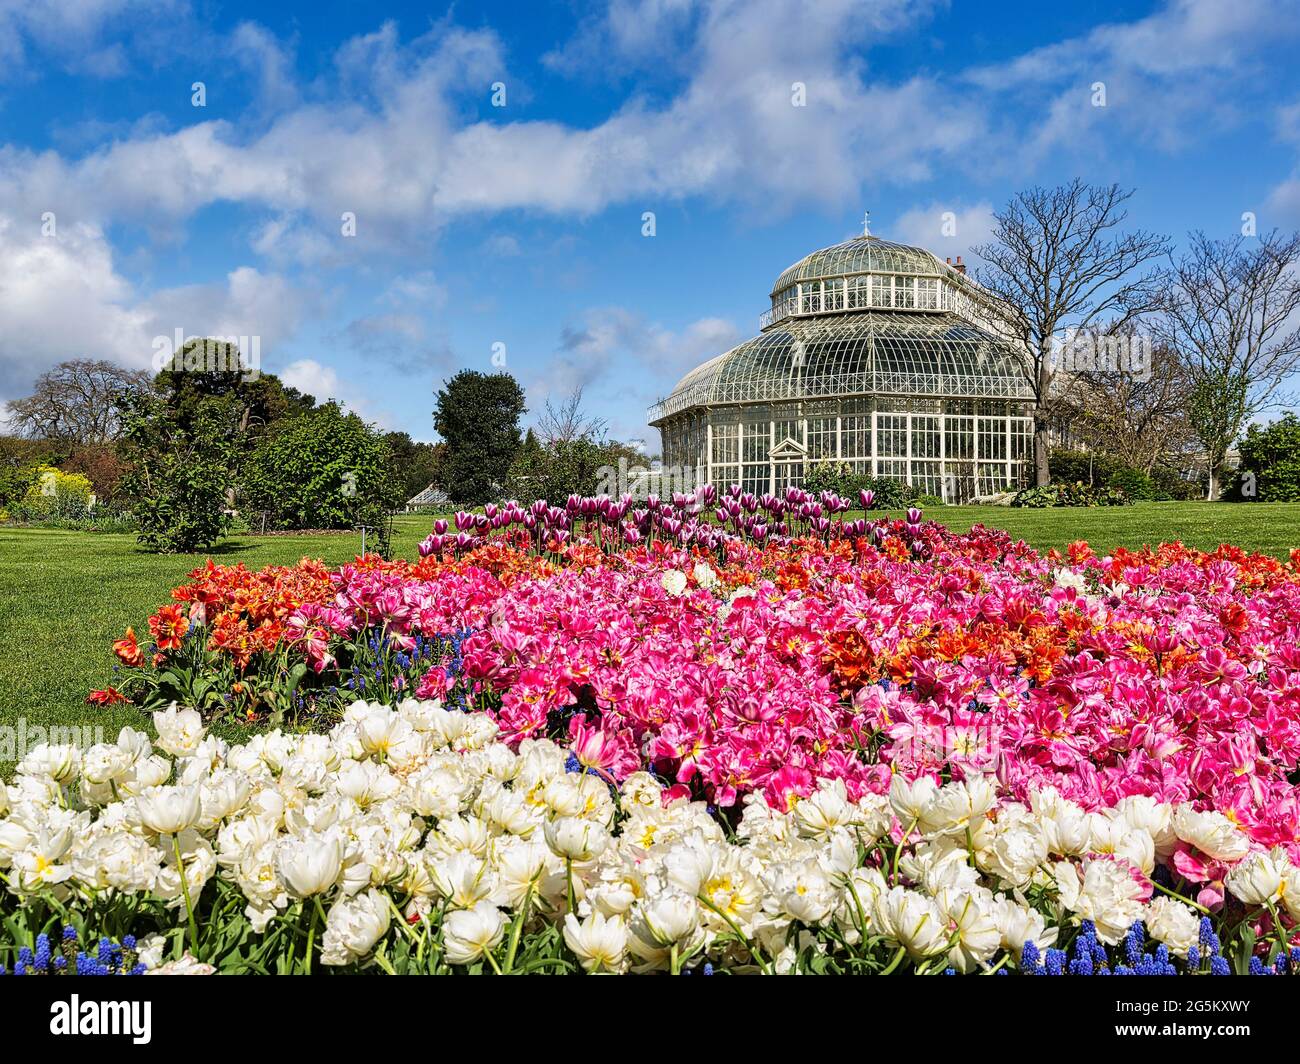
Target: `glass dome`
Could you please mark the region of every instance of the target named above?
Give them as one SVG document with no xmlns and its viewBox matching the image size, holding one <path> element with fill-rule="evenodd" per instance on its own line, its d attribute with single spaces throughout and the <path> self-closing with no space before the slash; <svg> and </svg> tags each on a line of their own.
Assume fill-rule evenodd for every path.
<svg viewBox="0 0 1300 1064">
<path fill-rule="evenodd" d="M 873 236 L 859 236 L 844 242 L 812 252 L 789 267 L 778 277 L 770 293 L 774 297 L 796 283 L 865 273 L 897 274 L 919 276 L 941 276 L 955 271 L 931 253 L 921 248 L 889 241 Z"/>
<path fill-rule="evenodd" d="M 774 491 L 800 482 L 812 467 L 830 462 L 859 474 L 901 479 L 923 492 L 956 502 L 996 494 L 1024 482 L 1030 470 L 1033 392 L 1018 348 L 996 330 L 990 296 L 963 272 L 923 249 L 863 235 L 807 255 L 778 276 L 758 335 L 694 368 L 649 413 L 649 422 L 662 432 L 664 458 L 678 482 L 738 483 L 753 491 Z"/>
</svg>

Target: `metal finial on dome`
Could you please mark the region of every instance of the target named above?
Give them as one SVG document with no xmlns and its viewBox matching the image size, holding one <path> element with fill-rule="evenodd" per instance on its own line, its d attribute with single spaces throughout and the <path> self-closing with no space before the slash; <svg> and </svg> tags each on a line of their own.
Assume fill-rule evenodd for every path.
<svg viewBox="0 0 1300 1064">
<path fill-rule="evenodd" d="M 863 231 L 863 236 L 870 236 L 870 211 L 868 210 L 864 212 Z"/>
</svg>

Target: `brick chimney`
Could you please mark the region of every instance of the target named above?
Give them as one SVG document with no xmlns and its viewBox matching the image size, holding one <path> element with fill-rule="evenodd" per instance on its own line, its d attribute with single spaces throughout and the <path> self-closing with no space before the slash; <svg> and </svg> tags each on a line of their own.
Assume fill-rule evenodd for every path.
<svg viewBox="0 0 1300 1064">
<path fill-rule="evenodd" d="M 955 269 L 964 275 L 967 271 L 966 265 L 963 262 L 962 256 L 958 255 L 955 264 Z"/>
</svg>

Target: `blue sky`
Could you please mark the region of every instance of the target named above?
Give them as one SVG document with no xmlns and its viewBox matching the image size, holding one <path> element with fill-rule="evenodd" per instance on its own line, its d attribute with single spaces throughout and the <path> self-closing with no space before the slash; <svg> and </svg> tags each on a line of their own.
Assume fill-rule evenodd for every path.
<svg viewBox="0 0 1300 1064">
<path fill-rule="evenodd" d="M 259 336 L 263 367 L 322 397 L 334 396 L 379 424 L 430 439 L 435 387 L 460 367 L 491 370 L 494 344 L 528 391 L 530 414 L 579 385 L 616 436 L 659 441 L 645 426 L 645 409 L 692 366 L 753 334 L 773 279 L 802 254 L 858 232 L 869 208 L 873 232 L 955 256 L 986 239 L 992 212 L 1020 187 L 1075 178 L 1135 187 L 1131 223 L 1182 239 L 1191 228 L 1229 236 L 1251 210 L 1261 230 L 1300 227 L 1300 93 L 1292 73 L 1300 20 L 1297 0 L 1174 0 L 1164 3 L 945 3 L 896 0 L 627 0 L 606 4 L 253 4 L 144 0 L 0 0 L 0 401 L 25 394 L 38 373 L 67 357 L 103 357 L 147 367 L 157 335 Z M 956 237 L 940 234 L 943 211 L 957 215 Z M 793 83 L 806 85 L 806 107 L 792 106 Z M 193 82 L 204 82 L 207 106 L 193 106 Z M 642 236 L 644 212 L 655 213 L 655 236 Z M 356 236 L 342 235 L 343 213 L 355 215 Z M 1093 106 L 1094 83 L 1105 83 L 1106 106 Z M 493 106 L 493 84 L 505 85 L 505 107 Z"/>
</svg>

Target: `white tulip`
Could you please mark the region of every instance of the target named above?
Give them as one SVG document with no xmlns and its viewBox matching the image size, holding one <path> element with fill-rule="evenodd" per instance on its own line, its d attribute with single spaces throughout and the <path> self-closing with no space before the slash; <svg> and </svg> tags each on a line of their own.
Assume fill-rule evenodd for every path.
<svg viewBox="0 0 1300 1064">
<path fill-rule="evenodd" d="M 1124 818 L 1112 818 L 1099 814 L 1093 814 L 1090 818 L 1091 841 L 1089 849 L 1093 853 L 1112 854 L 1124 858 L 1150 876 L 1155 866 L 1155 841 L 1145 828 L 1135 826 Z"/>
<path fill-rule="evenodd" d="M 69 744 L 59 745 L 41 744 L 30 751 L 19 763 L 16 770 L 19 775 L 50 779 L 59 784 L 68 783 L 75 777 L 79 769 L 81 761 L 80 751 L 75 745 Z"/>
<path fill-rule="evenodd" d="M 1084 852 L 1091 838 L 1091 823 L 1086 812 L 1075 803 L 1063 798 L 1051 787 L 1031 794 L 1031 806 L 1038 818 L 1049 852 L 1062 856 L 1074 856 Z"/>
<path fill-rule="evenodd" d="M 621 970 L 627 948 L 628 932 L 626 924 L 620 917 L 608 917 L 598 912 L 580 921 L 571 913 L 566 914 L 564 925 L 564 939 L 569 948 L 577 957 L 584 970 L 588 972 L 617 972 Z"/>
<path fill-rule="evenodd" d="M 1284 873 L 1283 878 L 1282 901 L 1288 912 L 1294 920 L 1300 921 L 1300 869 L 1291 864 Z"/>
<path fill-rule="evenodd" d="M 1246 855 L 1250 848 L 1249 840 L 1236 824 L 1223 814 L 1216 812 L 1197 812 L 1190 804 L 1183 804 L 1176 809 L 1173 816 L 1173 829 L 1179 838 L 1189 843 L 1214 860 L 1228 862 L 1237 861 Z"/>
<path fill-rule="evenodd" d="M 1048 861 L 1048 848 L 1046 838 L 1035 824 L 1023 822 L 997 832 L 989 851 L 987 868 L 1010 886 L 1020 886 L 1028 882 L 1037 869 Z"/>
<path fill-rule="evenodd" d="M 996 791 L 994 785 L 982 776 L 943 785 L 920 813 L 920 827 L 928 834 L 937 833 L 958 835 L 975 831 L 996 800 Z"/>
<path fill-rule="evenodd" d="M 167 753 L 178 758 L 185 758 L 194 754 L 203 738 L 204 730 L 201 715 L 193 709 L 179 709 L 174 701 L 168 710 L 153 713 L 152 717 L 158 734 L 157 747 Z"/>
<path fill-rule="evenodd" d="M 670 596 L 681 596 L 687 591 L 688 581 L 686 574 L 678 570 L 670 569 L 664 572 L 661 578 L 661 586 Z"/>
<path fill-rule="evenodd" d="M 1115 814 L 1136 828 L 1144 829 L 1153 839 L 1157 856 L 1165 858 L 1175 849 L 1178 839 L 1172 825 L 1174 807 L 1150 796 L 1136 795 L 1123 798 L 1116 804 Z"/>
<path fill-rule="evenodd" d="M 896 773 L 892 778 L 889 791 L 889 801 L 894 811 L 905 827 L 919 821 L 927 806 L 933 801 L 939 790 L 938 785 L 931 778 L 923 776 L 911 781 Z"/>
<path fill-rule="evenodd" d="M 222 769 L 219 773 L 208 778 L 200 787 L 202 817 L 206 827 L 212 827 L 241 810 L 247 802 L 251 789 L 248 779 L 241 774 Z"/>
<path fill-rule="evenodd" d="M 674 946 L 680 959 L 688 956 L 703 939 L 703 930 L 699 924 L 699 911 L 696 902 L 690 897 L 675 891 L 666 891 L 639 903 L 633 910 L 629 930 L 628 948 L 650 967 L 660 968 L 669 966 Z"/>
<path fill-rule="evenodd" d="M 1167 896 L 1159 896 L 1151 901 L 1142 917 L 1145 927 L 1153 939 L 1166 945 L 1173 954 L 1186 958 L 1191 947 L 1197 945 L 1199 938 L 1199 915 L 1187 905 Z"/>
<path fill-rule="evenodd" d="M 428 871 L 436 889 L 453 906 L 459 908 L 469 908 L 492 895 L 496 878 L 482 859 L 467 851 L 458 851 L 427 863 Z"/>
<path fill-rule="evenodd" d="M 172 773 L 172 764 L 160 756 L 154 755 L 137 760 L 129 773 L 120 778 L 116 784 L 118 795 L 123 798 L 137 796 L 149 789 L 163 785 Z"/>
<path fill-rule="evenodd" d="M 824 839 L 836 828 L 852 823 L 856 819 L 857 810 L 848 800 L 845 786 L 842 780 L 822 785 L 810 796 L 796 803 L 793 811 L 800 834 L 807 838 Z"/>
<path fill-rule="evenodd" d="M 1004 896 L 997 899 L 993 905 L 992 914 L 1000 934 L 1002 947 L 1018 960 L 1026 944 L 1032 941 L 1041 953 L 1054 944 L 1059 930 L 1046 928 L 1044 917 L 1040 913 L 1021 904 L 1010 897 Z"/>
<path fill-rule="evenodd" d="M 698 561 L 693 568 L 692 574 L 700 588 L 711 589 L 717 585 L 719 581 L 718 574 L 705 561 Z"/>
<path fill-rule="evenodd" d="M 1099 940 L 1110 945 L 1116 944 L 1124 938 L 1132 924 L 1142 916 L 1144 898 L 1150 894 L 1149 884 L 1144 888 L 1134 876 L 1134 869 L 1122 861 L 1100 857 L 1086 860 L 1077 867 L 1068 862 L 1059 862 L 1054 869 L 1062 904 L 1083 919 L 1091 919 L 1095 924 Z"/>
<path fill-rule="evenodd" d="M 134 759 L 129 752 L 117 745 L 99 744 L 88 750 L 83 758 L 82 767 L 83 780 L 93 785 L 106 785 L 126 775 L 134 763 Z"/>
<path fill-rule="evenodd" d="M 1285 877 L 1290 863 L 1284 850 L 1279 848 L 1270 853 L 1256 851 L 1248 854 L 1226 874 L 1225 883 L 1228 890 L 1248 906 L 1265 906 L 1281 900 L 1284 891 Z"/>
<path fill-rule="evenodd" d="M 481 901 L 472 908 L 453 911 L 447 915 L 443 927 L 445 957 L 450 963 L 463 965 L 472 963 L 487 954 L 499 944 L 502 939 L 507 922 L 503 913 L 494 905 L 486 901 Z"/>
<path fill-rule="evenodd" d="M 875 924 L 879 931 L 898 943 L 915 962 L 933 956 L 945 948 L 949 938 L 944 917 L 929 899 L 916 892 L 900 887 L 893 887 L 885 894 L 878 897 L 874 909 Z"/>
<path fill-rule="evenodd" d="M 137 815 L 146 829 L 157 834 L 176 835 L 194 825 L 201 816 L 201 792 L 197 786 L 154 786 L 146 789 L 134 799 Z"/>
<path fill-rule="evenodd" d="M 553 852 L 562 859 L 577 862 L 589 861 L 603 853 L 609 842 L 609 834 L 601 825 L 573 817 L 562 817 L 546 823 L 544 831 L 546 842 Z"/>
<path fill-rule="evenodd" d="M 326 893 L 339 882 L 343 869 L 344 850 L 342 842 L 337 833 L 331 831 L 322 835 L 285 838 L 280 844 L 277 854 L 277 869 L 290 893 L 300 898 Z"/>
<path fill-rule="evenodd" d="M 964 894 L 947 894 L 943 896 L 950 937 L 955 939 L 948 953 L 949 964 L 962 973 L 968 973 L 985 965 L 1001 947 L 1002 936 L 989 901 L 976 892 Z"/>
<path fill-rule="evenodd" d="M 322 942 L 321 960 L 323 964 L 335 966 L 349 964 L 366 956 L 391 928 L 390 906 L 385 896 L 372 888 L 352 898 L 339 899 L 329 910 Z"/>
</svg>

